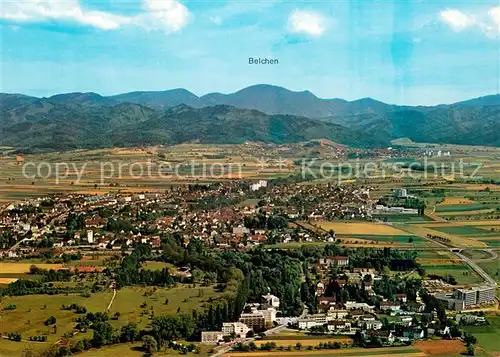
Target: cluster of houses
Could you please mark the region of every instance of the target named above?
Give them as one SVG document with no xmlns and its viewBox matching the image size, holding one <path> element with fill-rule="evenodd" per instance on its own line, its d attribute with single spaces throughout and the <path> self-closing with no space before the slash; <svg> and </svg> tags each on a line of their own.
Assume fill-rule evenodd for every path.
<svg viewBox="0 0 500 357">
<path fill-rule="evenodd" d="M 160 247 L 160 233 L 181 233 L 186 246 L 191 238 L 202 240 L 206 245 L 223 249 L 243 248 L 266 243 L 270 232 L 266 228 L 250 229 L 244 226 L 245 217 L 260 215 L 278 215 L 292 219 L 326 219 L 332 216 L 367 217 L 370 188 L 357 188 L 349 186 L 324 185 L 302 186 L 294 184 L 269 186 L 265 179 L 236 189 L 234 183 L 223 183 L 209 189 L 194 190 L 187 187 L 180 187 L 168 191 L 131 194 L 73 195 L 50 196 L 8 205 L 0 213 L 0 228 L 11 233 L 15 244 L 0 242 L 0 255 L 10 257 L 33 254 L 38 242 L 44 237 L 51 236 L 51 247 L 66 249 L 77 247 L 84 249 L 117 250 L 127 249 L 135 244 L 149 244 L 153 247 Z M 201 201 L 220 198 L 251 197 L 257 194 L 262 198 L 259 203 L 240 206 L 221 206 L 211 209 L 197 210 L 192 207 Z M 304 229 L 281 229 L 277 239 L 281 242 L 302 241 L 306 242 L 315 239 Z M 66 230 L 67 218 L 70 213 L 76 215 L 84 215 L 84 225 L 69 238 Z M 134 231 L 109 232 L 105 229 L 110 219 L 128 221 L 134 226 Z M 141 235 L 140 231 L 159 232 L 151 235 Z M 334 236 L 324 236 L 325 241 L 334 241 Z"/>
</svg>

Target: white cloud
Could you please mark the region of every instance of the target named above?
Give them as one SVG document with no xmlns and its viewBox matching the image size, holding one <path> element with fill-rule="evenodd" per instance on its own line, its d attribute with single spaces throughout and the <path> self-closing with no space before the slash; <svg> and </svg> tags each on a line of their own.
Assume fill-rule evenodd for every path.
<svg viewBox="0 0 500 357">
<path fill-rule="evenodd" d="M 189 10 L 177 0 L 144 0 L 144 12 L 134 16 L 124 16 L 102 11 L 85 10 L 82 6 L 79 0 L 22 0 L 18 1 L 8 0 L 0 0 L 0 18 L 14 22 L 36 22 L 50 20 L 57 20 L 74 22 L 104 30 L 112 30 L 117 29 L 125 25 L 135 25 L 149 30 L 156 29 L 161 29 L 167 32 L 175 32 L 186 26 L 189 16 Z"/>
<path fill-rule="evenodd" d="M 488 13 L 488 14 L 490 18 L 494 23 L 494 26 L 496 26 L 496 31 L 497 29 L 498 34 L 500 34 L 500 5 L 499 7 L 495 7 L 490 9 Z"/>
<path fill-rule="evenodd" d="M 466 14 L 458 10 L 450 9 L 445 10 L 440 13 L 441 20 L 450 26 L 451 28 L 457 32 L 472 28 L 479 29 L 482 33 L 491 38 L 497 38 L 500 34 L 500 7 L 493 7 L 486 13 L 484 10 L 480 12 L 478 11 L 473 14 Z"/>
<path fill-rule="evenodd" d="M 305 33 L 312 36 L 318 37 L 322 35 L 326 28 L 326 20 L 324 16 L 319 13 L 311 11 L 303 10 L 296 10 L 289 16 L 288 23 L 288 27 L 290 32 L 297 33 Z"/>
<path fill-rule="evenodd" d="M 454 30 L 458 32 L 463 30 L 474 25 L 476 21 L 472 17 L 458 10 L 452 9 L 448 9 L 441 12 L 440 15 L 441 19 L 446 23 Z"/>
</svg>

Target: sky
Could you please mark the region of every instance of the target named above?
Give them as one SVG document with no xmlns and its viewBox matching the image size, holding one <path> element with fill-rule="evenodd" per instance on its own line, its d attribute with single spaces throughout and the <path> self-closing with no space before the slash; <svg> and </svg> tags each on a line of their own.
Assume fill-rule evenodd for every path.
<svg viewBox="0 0 500 357">
<path fill-rule="evenodd" d="M 370 97 L 389 103 L 415 105 L 431 105 L 454 102 L 500 92 L 500 0 L 310 0 L 306 1 L 240 0 L 0 0 L 0 79 L 0 91 L 40 96 L 69 92 L 95 92 L 106 95 L 143 90 L 161 90 L 184 88 L 198 95 L 214 92 L 230 93 L 254 84 L 273 84 L 297 91 L 308 90 L 322 98 L 341 98 L 349 100 Z M 248 57 L 278 59 L 278 65 L 249 65 Z"/>
</svg>

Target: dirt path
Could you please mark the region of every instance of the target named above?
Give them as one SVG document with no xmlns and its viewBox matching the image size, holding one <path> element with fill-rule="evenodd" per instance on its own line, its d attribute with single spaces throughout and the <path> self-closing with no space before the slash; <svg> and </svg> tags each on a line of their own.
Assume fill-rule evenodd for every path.
<svg viewBox="0 0 500 357">
<path fill-rule="evenodd" d="M 110 312 L 108 311 L 110 310 L 115 299 L 117 292 L 115 287 L 113 290 L 113 295 L 110 301 L 106 310 L 106 312 Z"/>
<path fill-rule="evenodd" d="M 440 217 L 435 213 L 436 208 L 435 204 L 432 208 L 433 209 L 427 208 L 423 211 L 425 215 L 437 222 L 446 222 L 448 221 Z"/>
</svg>

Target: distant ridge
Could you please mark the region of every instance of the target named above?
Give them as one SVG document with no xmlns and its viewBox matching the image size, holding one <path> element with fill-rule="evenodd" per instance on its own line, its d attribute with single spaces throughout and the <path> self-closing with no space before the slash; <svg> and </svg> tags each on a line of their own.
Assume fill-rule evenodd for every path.
<svg viewBox="0 0 500 357">
<path fill-rule="evenodd" d="M 421 106 L 403 106 L 388 104 L 372 98 L 362 98 L 352 101 L 337 98 L 329 99 L 319 98 L 310 91 L 292 91 L 282 87 L 266 84 L 257 84 L 229 94 L 211 93 L 199 97 L 186 89 L 180 88 L 158 91 L 138 91 L 109 96 L 102 96 L 94 92 L 82 93 L 65 93 L 52 96 L 46 99 L 57 104 L 105 105 L 109 106 L 126 102 L 143 105 L 156 109 L 164 109 L 182 104 L 197 108 L 218 105 L 229 105 L 244 109 L 254 109 L 269 114 L 285 114 L 303 116 L 314 118 L 367 114 L 382 114 L 403 108 L 410 108 L 421 111 L 433 107 Z M 495 94 L 451 104 L 445 104 L 440 106 L 483 106 L 500 105 L 500 94 Z M 22 103 L 26 104 L 38 98 L 16 94 L 0 94 L 2 98 L 2 108 L 10 108 L 14 105 Z"/>
<path fill-rule="evenodd" d="M 39 98 L 18 94 L 0 94 L 0 144 L 40 150 L 49 150 L 112 145 L 125 145 L 155 143 L 169 144 L 195 140 L 203 142 L 231 143 L 243 140 L 257 140 L 267 142 L 292 142 L 315 139 L 327 139 L 343 144 L 361 147 L 389 145 L 391 140 L 408 136 L 412 141 L 458 144 L 500 146 L 500 95 L 491 95 L 447 105 L 429 106 L 405 106 L 391 105 L 369 98 L 348 101 L 341 99 L 321 99 L 309 91 L 293 91 L 277 86 L 261 84 L 248 87 L 231 94 L 212 93 L 199 97 L 185 89 L 180 88 L 163 91 L 145 91 L 126 93 L 107 97 L 94 93 L 68 93 L 55 95 L 48 98 Z M 177 124 L 179 130 L 169 127 Z"/>
</svg>

